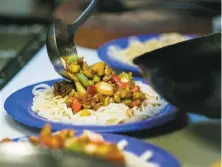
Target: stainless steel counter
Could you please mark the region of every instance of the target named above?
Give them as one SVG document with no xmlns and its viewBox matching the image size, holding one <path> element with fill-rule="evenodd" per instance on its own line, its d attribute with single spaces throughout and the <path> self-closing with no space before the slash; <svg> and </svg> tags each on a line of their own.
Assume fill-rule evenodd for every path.
<svg viewBox="0 0 222 167">
<path fill-rule="evenodd" d="M 157 128 L 150 130 L 127 134 L 134 137 L 138 137 L 145 141 L 156 145 L 168 151 L 176 157 L 180 162 L 183 167 L 208 167 L 212 164 L 221 159 L 221 124 L 220 120 L 209 120 L 191 121 L 187 115 L 178 115 L 177 119 L 167 124 Z"/>
</svg>

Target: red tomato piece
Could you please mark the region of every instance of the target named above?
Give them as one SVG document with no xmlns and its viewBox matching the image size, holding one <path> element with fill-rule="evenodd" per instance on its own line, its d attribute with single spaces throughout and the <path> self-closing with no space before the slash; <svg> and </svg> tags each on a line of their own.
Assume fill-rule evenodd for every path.
<svg viewBox="0 0 222 167">
<path fill-rule="evenodd" d="M 141 105 L 141 100 L 136 100 L 132 102 L 130 106 L 133 108 L 133 107 Z"/>
<path fill-rule="evenodd" d="M 135 85 L 132 89 L 133 92 L 139 92 L 140 91 L 140 87 L 136 85 L 136 87 Z"/>
<path fill-rule="evenodd" d="M 115 82 L 120 82 L 121 80 L 119 76 L 117 75 L 113 75 L 112 78 Z"/>
<path fill-rule="evenodd" d="M 127 83 L 125 83 L 120 81 L 115 83 L 119 86 L 117 87 L 123 88 L 123 89 L 127 87 Z"/>
<path fill-rule="evenodd" d="M 72 109 L 74 112 L 75 113 L 79 112 L 81 108 L 81 103 L 78 101 L 79 100 L 73 97 L 72 100 Z"/>
<path fill-rule="evenodd" d="M 90 95 L 95 95 L 97 91 L 96 87 L 94 86 L 89 86 L 87 89 L 87 93 L 92 94 Z"/>
</svg>

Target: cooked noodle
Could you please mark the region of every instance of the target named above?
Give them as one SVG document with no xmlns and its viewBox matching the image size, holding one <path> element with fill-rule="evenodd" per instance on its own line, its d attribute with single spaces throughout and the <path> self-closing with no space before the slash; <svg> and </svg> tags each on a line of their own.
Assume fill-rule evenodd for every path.
<svg viewBox="0 0 222 167">
<path fill-rule="evenodd" d="M 159 165 L 148 161 L 152 158 L 153 154 L 152 152 L 148 150 L 142 153 L 142 155 L 138 156 L 135 154 L 131 152 L 124 150 L 125 148 L 128 144 L 129 143 L 125 140 L 122 140 L 118 142 L 117 145 L 120 150 L 122 150 L 125 158 L 126 166 L 129 167 L 159 167 Z"/>
<path fill-rule="evenodd" d="M 68 107 L 65 102 L 68 97 L 55 96 L 53 93 L 53 88 L 45 84 L 38 85 L 34 87 L 32 92 L 34 96 L 33 101 L 32 110 L 36 113 L 41 117 L 45 118 L 52 121 L 57 121 L 67 123 L 75 124 L 110 125 L 136 121 L 143 120 L 150 117 L 157 115 L 167 104 L 167 102 L 160 98 L 160 96 L 149 86 L 140 82 L 136 82 L 137 85 L 140 86 L 141 91 L 145 93 L 146 99 L 142 104 L 140 108 L 136 107 L 130 108 L 124 104 L 120 103 L 112 103 L 107 106 L 100 107 L 97 111 L 87 110 L 90 114 L 89 116 L 81 116 L 81 111 L 73 115 L 72 109 Z"/>
<path fill-rule="evenodd" d="M 129 43 L 127 48 L 125 49 L 123 49 L 118 46 L 110 46 L 108 49 L 108 54 L 116 59 L 129 63 L 134 63 L 132 62 L 134 58 L 147 52 L 149 52 L 159 48 L 174 44 L 180 42 L 190 39 L 189 37 L 180 35 L 181 34 L 173 33 L 168 33 L 170 34 L 165 34 L 159 35 L 161 36 L 157 38 L 153 38 L 149 40 L 142 42 L 137 38 L 136 37 L 132 37 L 129 39 Z"/>
</svg>

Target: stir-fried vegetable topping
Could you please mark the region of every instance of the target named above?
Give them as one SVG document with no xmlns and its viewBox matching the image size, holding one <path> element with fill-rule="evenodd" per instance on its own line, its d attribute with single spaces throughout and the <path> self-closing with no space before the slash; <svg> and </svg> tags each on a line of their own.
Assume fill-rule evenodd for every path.
<svg viewBox="0 0 222 167">
<path fill-rule="evenodd" d="M 140 87 L 136 85 L 134 81 L 131 73 L 122 72 L 118 75 L 107 65 L 103 62 L 99 62 L 90 66 L 81 58 L 77 58 L 74 54 L 73 57 L 66 60 L 66 71 L 74 83 L 63 81 L 54 84 L 54 93 L 56 96 L 59 95 L 64 97 L 67 96 L 66 102 L 67 106 L 72 108 L 73 112 L 76 113 L 83 109 L 92 109 L 96 110 L 102 106 L 106 106 L 112 103 L 122 103 L 130 107 L 140 107 L 141 104 L 145 97 L 144 93 L 140 91 Z"/>
<path fill-rule="evenodd" d="M 39 136 L 30 136 L 28 141 L 32 143 L 32 144 L 40 146 L 44 148 L 59 149 L 68 150 L 91 155 L 106 159 L 115 163 L 122 164 L 124 164 L 124 157 L 122 153 L 118 148 L 116 144 L 106 142 L 101 135 L 88 131 L 83 132 L 81 136 L 75 136 L 75 131 L 73 130 L 62 130 L 55 134 L 52 134 L 50 125 L 48 123 L 41 131 Z M 0 143 L 11 142 L 13 141 L 7 138 L 0 141 Z"/>
</svg>

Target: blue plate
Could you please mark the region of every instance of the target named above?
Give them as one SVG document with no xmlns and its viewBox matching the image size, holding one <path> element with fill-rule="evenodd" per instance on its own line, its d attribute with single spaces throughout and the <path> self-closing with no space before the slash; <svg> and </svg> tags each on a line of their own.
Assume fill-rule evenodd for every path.
<svg viewBox="0 0 222 167">
<path fill-rule="evenodd" d="M 177 109 L 173 106 L 171 105 L 167 105 L 158 115 L 139 122 L 125 124 L 106 126 L 76 125 L 68 124 L 57 122 L 51 122 L 48 120 L 40 117 L 32 111 L 31 106 L 32 106 L 33 98 L 32 91 L 33 87 L 39 84 L 43 83 L 47 84 L 51 86 L 56 82 L 60 80 L 50 80 L 52 81 L 47 81 L 28 86 L 17 91 L 10 95 L 6 100 L 4 106 L 7 113 L 15 120 L 30 127 L 43 128 L 44 125 L 49 122 L 51 125 L 53 131 L 57 130 L 66 129 L 71 129 L 80 130 L 87 129 L 92 130 L 96 132 L 126 132 L 139 130 L 152 128 L 153 127 L 162 125 L 167 122 L 175 118 Z M 133 78 L 137 81 L 141 81 L 145 83 L 147 83 L 144 79 L 140 78 Z"/>
<path fill-rule="evenodd" d="M 134 76 L 141 76 L 139 67 L 126 63 L 126 62 L 115 59 L 115 58 L 107 53 L 110 46 L 118 46 L 123 49 L 125 49 L 128 47 L 129 41 L 130 38 L 135 37 L 141 41 L 146 41 L 150 40 L 154 38 L 157 38 L 161 35 L 159 34 L 149 34 L 147 35 L 143 35 L 133 36 L 122 38 L 121 38 L 114 40 L 108 42 L 99 47 L 98 51 L 98 55 L 100 59 L 107 63 L 111 68 L 118 72 L 122 72 L 123 71 L 128 72 L 132 72 Z M 198 36 L 188 35 L 183 35 L 192 38 L 194 38 Z"/>
<path fill-rule="evenodd" d="M 131 152 L 139 156 L 143 153 L 148 150 L 152 152 L 153 154 L 152 158 L 148 161 L 155 163 L 159 165 L 159 167 L 180 167 L 180 165 L 176 158 L 169 153 L 162 149 L 158 147 L 151 144 L 146 143 L 141 141 L 140 140 L 125 136 L 112 134 L 106 134 L 104 133 L 100 135 L 102 135 L 106 141 L 114 143 L 117 143 L 122 140 L 126 140 L 128 143 L 127 147 L 124 150 Z M 22 138 L 14 139 L 15 142 L 19 140 L 27 139 L 27 137 Z M 80 132 L 75 133 L 80 136 L 81 132 Z"/>
</svg>

